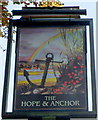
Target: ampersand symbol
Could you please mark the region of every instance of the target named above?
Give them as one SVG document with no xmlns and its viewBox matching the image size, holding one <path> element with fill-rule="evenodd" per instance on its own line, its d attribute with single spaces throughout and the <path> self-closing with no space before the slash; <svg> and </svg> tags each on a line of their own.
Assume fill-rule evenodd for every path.
<svg viewBox="0 0 98 120">
<path fill-rule="evenodd" d="M 42 106 L 48 106 L 48 102 L 44 101 L 43 100 Z"/>
</svg>

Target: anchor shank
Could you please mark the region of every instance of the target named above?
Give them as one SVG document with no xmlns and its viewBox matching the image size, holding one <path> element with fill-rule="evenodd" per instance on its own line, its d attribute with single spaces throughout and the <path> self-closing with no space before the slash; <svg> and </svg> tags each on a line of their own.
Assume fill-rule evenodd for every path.
<svg viewBox="0 0 98 120">
<path fill-rule="evenodd" d="M 51 58 L 47 58 L 46 61 L 44 72 L 41 83 L 41 87 L 44 87 L 47 75 L 48 71 L 49 65 L 52 59 Z"/>
</svg>

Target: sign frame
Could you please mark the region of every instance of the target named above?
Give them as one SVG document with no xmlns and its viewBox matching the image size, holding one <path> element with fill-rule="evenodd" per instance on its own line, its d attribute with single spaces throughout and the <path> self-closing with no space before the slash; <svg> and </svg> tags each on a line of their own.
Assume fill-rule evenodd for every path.
<svg viewBox="0 0 98 120">
<path fill-rule="evenodd" d="M 93 20 L 91 19 L 64 19 L 66 18 L 58 19 L 60 18 L 54 19 L 56 18 L 48 19 L 38 19 L 20 18 L 22 19 L 14 20 L 10 20 L 8 36 L 8 42 L 6 60 L 6 65 L 5 74 L 3 98 L 2 111 L 2 118 L 8 119 L 10 118 L 14 119 L 19 118 L 33 118 L 40 119 L 46 116 L 55 116 L 56 118 L 61 117 L 70 116 L 70 118 L 96 118 L 97 114 L 96 101 L 96 92 L 95 73 L 94 56 L 94 48 L 93 31 Z M 57 111 L 51 110 L 53 111 L 42 111 L 44 110 L 36 111 L 37 110 L 29 111 L 25 111 L 27 112 L 21 111 L 17 111 L 13 110 L 12 112 L 6 112 L 7 106 L 7 101 L 9 82 L 10 64 L 11 60 L 11 56 L 12 40 L 12 27 L 15 26 L 17 27 L 17 31 L 16 42 L 18 42 L 19 34 L 19 27 L 44 27 L 42 26 L 47 27 L 52 25 L 55 26 L 67 26 L 74 25 L 72 26 L 81 25 L 79 26 L 87 25 L 89 26 L 90 38 L 90 45 L 91 63 L 91 72 L 92 90 L 92 96 L 93 110 L 91 111 L 80 111 L 74 110 L 66 111 L 66 110 L 64 111 L 60 110 L 62 111 L 55 110 Z M 18 52 L 17 54 L 18 47 L 16 43 L 16 45 L 16 56 L 15 60 L 17 64 L 17 60 Z M 17 65 L 16 63 L 15 65 L 15 71 L 14 75 L 15 77 L 16 78 L 16 69 Z M 14 91 L 15 91 L 15 88 L 16 79 L 15 79 L 14 82 Z M 15 97 L 13 100 L 13 106 L 14 104 Z M 13 96 L 15 95 L 15 92 L 14 92 Z"/>
</svg>

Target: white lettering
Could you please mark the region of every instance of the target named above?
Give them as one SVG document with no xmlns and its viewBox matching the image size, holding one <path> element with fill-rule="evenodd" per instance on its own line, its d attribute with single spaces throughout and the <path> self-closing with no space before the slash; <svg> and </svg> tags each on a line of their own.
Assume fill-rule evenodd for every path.
<svg viewBox="0 0 98 120">
<path fill-rule="evenodd" d="M 22 101 L 21 104 L 22 108 L 23 106 L 25 107 L 28 106 L 26 107 L 35 106 L 40 106 L 40 101 Z"/>
</svg>

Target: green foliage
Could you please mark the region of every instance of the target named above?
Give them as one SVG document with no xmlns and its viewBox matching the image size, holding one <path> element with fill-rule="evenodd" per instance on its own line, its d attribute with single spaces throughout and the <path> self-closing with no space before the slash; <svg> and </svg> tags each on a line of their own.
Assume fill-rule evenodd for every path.
<svg viewBox="0 0 98 120">
<path fill-rule="evenodd" d="M 80 54 L 82 50 L 83 52 L 83 43 L 84 39 L 83 41 L 84 37 L 83 38 L 84 31 L 83 33 L 84 29 L 83 27 L 78 28 L 80 27 L 75 27 L 77 28 L 68 28 L 70 29 L 66 28 L 68 29 L 64 28 L 60 28 L 60 30 L 62 42 L 61 44 L 65 47 L 65 55 L 69 56 L 67 57 L 78 56 L 79 52 Z"/>
</svg>

